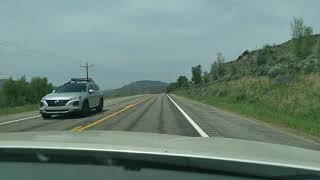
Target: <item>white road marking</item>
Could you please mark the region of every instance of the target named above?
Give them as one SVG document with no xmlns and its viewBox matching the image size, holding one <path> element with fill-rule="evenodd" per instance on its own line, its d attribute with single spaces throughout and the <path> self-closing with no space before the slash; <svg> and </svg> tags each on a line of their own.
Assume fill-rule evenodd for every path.
<svg viewBox="0 0 320 180">
<path fill-rule="evenodd" d="M 41 115 L 36 115 L 38 116 L 33 116 L 19 119 L 5 122 L 1 122 L 0 125 L 10 124 L 13 123 L 27 120 L 39 117 L 41 117 Z"/>
<path fill-rule="evenodd" d="M 179 110 L 185 117 L 196 130 L 202 137 L 209 137 L 197 124 L 193 121 L 191 117 L 182 110 L 182 108 L 181 108 L 177 105 L 178 104 L 174 102 L 169 95 L 167 95 L 168 97 L 172 102 Z"/>
</svg>

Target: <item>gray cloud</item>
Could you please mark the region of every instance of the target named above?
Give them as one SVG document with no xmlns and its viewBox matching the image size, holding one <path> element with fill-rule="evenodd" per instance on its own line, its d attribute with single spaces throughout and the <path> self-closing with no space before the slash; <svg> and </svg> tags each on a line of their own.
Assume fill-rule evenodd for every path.
<svg viewBox="0 0 320 180">
<path fill-rule="evenodd" d="M 293 16 L 300 16 L 304 18 L 305 23 L 314 27 L 315 32 L 319 32 L 320 26 L 317 22 L 320 13 L 316 7 L 320 7 L 320 1 L 314 0 L 305 1 L 299 0 L 268 1 L 258 0 L 231 0 L 227 1 L 211 0 L 167 0 L 155 1 L 145 0 L 83 1 L 73 0 L 47 1 L 39 0 L 27 1 L 8 0 L 0 2 L 0 59 L 1 63 L 0 72 L 15 77 L 25 74 L 30 77 L 38 75 L 46 76 L 54 83 L 58 85 L 72 77 L 82 76 L 85 72 L 78 66 L 86 61 L 95 64 L 91 75 L 105 88 L 114 88 L 136 80 L 145 79 L 172 81 L 180 74 L 190 75 L 191 65 L 202 64 L 206 70 L 214 60 L 216 52 L 222 51 L 229 61 L 236 58 L 242 51 L 259 47 L 266 43 L 280 43 L 290 39 L 289 23 Z"/>
</svg>

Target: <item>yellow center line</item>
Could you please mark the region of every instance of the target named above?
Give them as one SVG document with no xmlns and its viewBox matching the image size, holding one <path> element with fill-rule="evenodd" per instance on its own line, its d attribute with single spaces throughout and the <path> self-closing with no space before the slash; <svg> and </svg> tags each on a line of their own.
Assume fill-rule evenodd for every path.
<svg viewBox="0 0 320 180">
<path fill-rule="evenodd" d="M 129 109 L 130 109 L 143 102 L 152 97 L 148 97 L 146 98 L 145 98 L 133 104 L 131 104 L 122 109 L 107 116 L 97 120 L 96 121 L 86 125 L 76 127 L 71 130 L 73 131 L 81 131 L 93 126 L 94 126 L 100 123 L 117 115 Z"/>
<path fill-rule="evenodd" d="M 83 126 L 78 126 L 74 128 L 70 131 L 75 131 Z"/>
</svg>

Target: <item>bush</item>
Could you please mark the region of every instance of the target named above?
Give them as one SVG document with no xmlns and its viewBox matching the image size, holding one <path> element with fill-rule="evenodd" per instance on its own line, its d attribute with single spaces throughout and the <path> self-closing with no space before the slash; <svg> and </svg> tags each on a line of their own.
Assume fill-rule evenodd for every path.
<svg viewBox="0 0 320 180">
<path fill-rule="evenodd" d="M 320 66 L 320 59 L 318 59 L 311 57 L 313 58 L 307 59 L 301 63 L 304 63 L 300 66 L 302 66 L 301 70 L 302 68 L 303 73 L 308 74 L 314 72 L 319 72 Z"/>
<path fill-rule="evenodd" d="M 43 96 L 51 92 L 53 88 L 52 84 L 47 82 L 47 78 L 42 78 L 38 77 L 32 78 L 31 83 L 26 80 L 25 76 L 22 76 L 19 80 L 14 80 L 11 78 L 4 83 L 2 93 L 4 98 L 1 98 L 4 103 L 2 103 L 4 107 L 7 106 L 19 106 L 21 105 L 37 103 Z"/>
<path fill-rule="evenodd" d="M 284 74 L 286 75 L 280 75 L 273 79 L 272 78 L 270 85 L 271 83 L 271 86 L 289 85 L 290 83 L 294 82 L 295 78 L 294 76 L 289 74 Z"/>
<path fill-rule="evenodd" d="M 231 76 L 235 76 L 238 72 L 238 70 L 236 66 L 237 65 L 231 65 L 230 70 L 230 72 Z"/>
<path fill-rule="evenodd" d="M 268 69 L 264 66 L 257 66 L 259 67 L 255 67 L 253 70 L 253 74 L 257 76 L 262 76 L 267 74 L 268 73 Z"/>
<path fill-rule="evenodd" d="M 170 83 L 166 88 L 166 92 L 168 93 L 172 92 L 178 87 L 177 83 Z"/>
<path fill-rule="evenodd" d="M 271 48 L 271 46 L 267 44 L 265 44 L 263 48 L 259 51 L 258 51 L 256 59 L 256 65 L 258 66 L 262 66 L 268 63 L 268 62 L 273 60 L 274 58 L 275 60 L 274 52 Z"/>
<path fill-rule="evenodd" d="M 6 103 L 6 99 L 1 89 L 0 92 L 0 107 L 4 107 Z"/>
<path fill-rule="evenodd" d="M 29 85 L 31 90 L 32 90 L 30 96 L 31 96 L 31 100 L 30 98 L 29 102 L 34 103 L 38 102 L 42 97 L 51 92 L 52 92 L 53 88 L 52 84 L 50 83 L 48 83 L 48 81 L 46 77 L 43 78 L 39 77 L 33 77 Z"/>
<path fill-rule="evenodd" d="M 269 44 L 265 44 L 263 47 L 263 49 L 271 48 L 272 46 Z"/>
<path fill-rule="evenodd" d="M 177 86 L 180 87 L 188 87 L 189 86 L 188 82 L 189 82 L 188 78 L 185 76 L 179 76 L 179 78 L 177 80 Z"/>
<path fill-rule="evenodd" d="M 293 40 L 294 44 L 295 51 L 294 51 L 296 55 L 297 56 L 301 58 L 305 58 L 306 57 L 312 53 L 312 50 L 315 44 L 315 40 L 314 36 L 309 35 L 311 36 L 302 37 L 298 39 L 295 39 Z"/>
<path fill-rule="evenodd" d="M 203 80 L 204 84 L 208 84 L 210 81 L 210 72 L 209 74 L 206 70 L 203 74 Z"/>
<path fill-rule="evenodd" d="M 234 100 L 237 102 L 245 100 L 247 97 L 247 95 L 245 91 L 243 90 L 241 90 L 237 92 L 234 96 Z"/>
<path fill-rule="evenodd" d="M 202 79 L 202 68 L 201 70 L 202 66 L 201 65 L 197 65 L 197 66 L 192 67 L 192 79 L 191 79 L 195 85 L 199 85 L 201 83 Z"/>
<path fill-rule="evenodd" d="M 240 59 L 245 56 L 249 54 L 251 52 L 248 50 L 246 50 L 237 58 Z"/>
<path fill-rule="evenodd" d="M 212 77 L 213 81 L 214 80 L 218 79 L 224 76 L 226 71 L 224 61 L 225 63 L 225 59 L 223 55 L 221 54 L 223 53 L 217 53 L 217 59 L 211 66 L 210 73 Z"/>
<path fill-rule="evenodd" d="M 277 65 L 269 69 L 268 74 L 268 75 L 270 78 L 274 78 L 280 75 L 283 75 L 289 73 L 289 70 L 287 65 Z"/>
</svg>

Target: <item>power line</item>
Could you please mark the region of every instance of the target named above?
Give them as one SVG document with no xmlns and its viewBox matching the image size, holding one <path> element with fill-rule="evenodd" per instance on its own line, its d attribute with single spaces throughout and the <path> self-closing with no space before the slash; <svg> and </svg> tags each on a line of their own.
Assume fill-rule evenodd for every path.
<svg viewBox="0 0 320 180">
<path fill-rule="evenodd" d="M 80 67 L 84 67 L 86 70 L 86 77 L 88 81 L 89 79 L 89 68 L 95 66 L 92 64 L 89 65 L 87 61 L 85 65 L 80 65 Z"/>
</svg>

